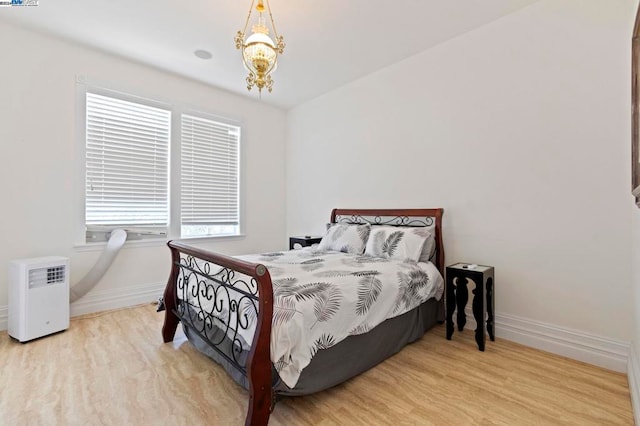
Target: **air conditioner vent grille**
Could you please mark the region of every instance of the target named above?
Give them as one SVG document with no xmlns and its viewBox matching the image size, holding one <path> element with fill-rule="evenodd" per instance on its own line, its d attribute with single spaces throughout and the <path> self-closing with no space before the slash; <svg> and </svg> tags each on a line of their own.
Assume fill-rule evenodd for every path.
<svg viewBox="0 0 640 426">
<path fill-rule="evenodd" d="M 29 289 L 65 282 L 66 267 L 62 265 L 60 266 L 48 267 L 29 270 Z"/>
</svg>

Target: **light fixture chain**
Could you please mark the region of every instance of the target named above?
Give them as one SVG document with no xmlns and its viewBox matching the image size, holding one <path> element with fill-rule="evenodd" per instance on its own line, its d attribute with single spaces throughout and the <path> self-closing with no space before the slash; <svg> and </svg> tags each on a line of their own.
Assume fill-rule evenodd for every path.
<svg viewBox="0 0 640 426">
<path fill-rule="evenodd" d="M 269 0 L 266 0 L 267 8 L 268 10 L 271 23 L 274 33 L 275 39 L 278 40 L 278 35 L 273 17 L 272 16 L 271 8 L 270 7 Z"/>
<path fill-rule="evenodd" d="M 243 34 L 246 34 L 246 32 L 252 11 L 254 6 L 255 0 L 252 0 L 251 6 L 250 6 L 248 15 L 247 16 L 243 30 Z M 275 32 L 275 29 L 274 30 Z"/>
</svg>

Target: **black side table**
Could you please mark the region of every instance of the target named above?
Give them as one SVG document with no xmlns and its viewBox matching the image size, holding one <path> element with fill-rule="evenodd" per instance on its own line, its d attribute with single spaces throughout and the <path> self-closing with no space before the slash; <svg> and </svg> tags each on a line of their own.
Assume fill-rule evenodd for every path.
<svg viewBox="0 0 640 426">
<path fill-rule="evenodd" d="M 292 250 L 294 249 L 296 244 L 301 247 L 305 247 L 313 245 L 319 243 L 323 237 L 307 236 L 299 236 L 297 237 L 290 237 L 289 242 L 289 249 Z"/>
<path fill-rule="evenodd" d="M 450 341 L 454 331 L 453 314 L 457 306 L 457 320 L 458 330 L 462 331 L 466 322 L 465 308 L 468 300 L 467 280 L 472 280 L 477 287 L 473 290 L 474 296 L 472 304 L 473 314 L 476 321 L 475 339 L 480 351 L 485 351 L 485 339 L 484 322 L 486 317 L 486 327 L 491 341 L 495 341 L 494 328 L 494 270 L 492 266 L 474 265 L 463 263 L 459 263 L 446 267 L 446 338 Z"/>
</svg>

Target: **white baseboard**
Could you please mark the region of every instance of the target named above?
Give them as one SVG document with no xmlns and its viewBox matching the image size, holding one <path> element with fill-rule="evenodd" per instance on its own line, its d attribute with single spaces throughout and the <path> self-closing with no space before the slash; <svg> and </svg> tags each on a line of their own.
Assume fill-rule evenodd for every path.
<svg viewBox="0 0 640 426">
<path fill-rule="evenodd" d="M 117 309 L 156 301 L 162 294 L 166 283 L 156 283 L 146 284 L 108 290 L 91 292 L 70 305 L 70 309 L 71 317 L 103 311 Z"/>
<path fill-rule="evenodd" d="M 630 346 L 630 342 L 615 340 L 579 331 L 561 327 L 525 318 L 504 314 L 495 314 L 495 330 L 496 338 L 502 338 L 545 351 L 598 366 L 615 371 L 626 373 Z M 468 307 L 467 312 L 467 327 L 475 330 L 475 323 L 472 312 Z"/>
<path fill-rule="evenodd" d="M 123 308 L 156 301 L 162 294 L 166 283 L 160 282 L 99 291 L 93 291 L 83 297 L 77 301 L 70 305 L 70 313 L 71 317 L 103 311 Z M 0 330 L 6 330 L 8 326 L 8 306 L 0 306 Z"/>
<path fill-rule="evenodd" d="M 631 345 L 629 353 L 628 371 L 627 372 L 632 405 L 633 412 L 634 414 L 635 424 L 640 425 L 640 367 L 638 355 L 633 345 Z"/>
</svg>

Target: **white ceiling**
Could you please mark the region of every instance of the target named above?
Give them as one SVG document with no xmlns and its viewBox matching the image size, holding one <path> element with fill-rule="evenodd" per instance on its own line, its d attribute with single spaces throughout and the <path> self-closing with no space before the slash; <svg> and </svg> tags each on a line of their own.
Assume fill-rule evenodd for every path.
<svg viewBox="0 0 640 426">
<path fill-rule="evenodd" d="M 284 36 L 287 47 L 273 76 L 275 81 L 273 93 L 263 92 L 262 101 L 284 108 L 290 108 L 363 76 L 518 10 L 539 0 L 377 0 L 269 0 L 279 34 Z M 243 27 L 251 0 L 191 0 L 187 1 L 149 0 L 39 0 L 39 7 L 16 7 L 0 9 L 0 20 L 24 26 L 60 36 L 247 96 L 257 97 L 257 91 L 247 92 L 244 79 L 246 74 L 233 41 L 235 33 Z M 214 56 L 209 60 L 198 59 L 194 54 L 196 49 L 209 50 Z"/>
</svg>

